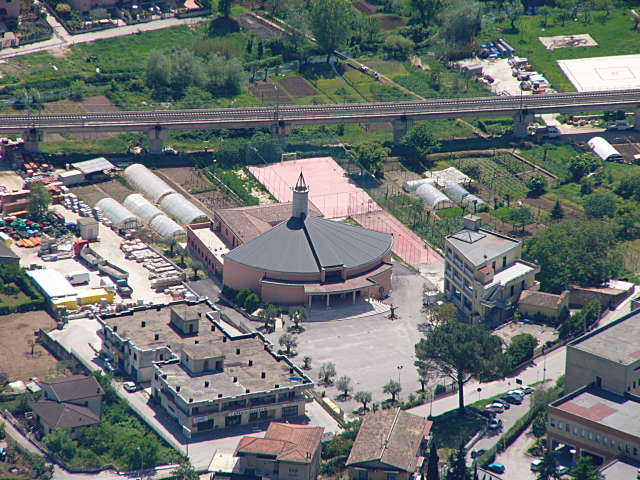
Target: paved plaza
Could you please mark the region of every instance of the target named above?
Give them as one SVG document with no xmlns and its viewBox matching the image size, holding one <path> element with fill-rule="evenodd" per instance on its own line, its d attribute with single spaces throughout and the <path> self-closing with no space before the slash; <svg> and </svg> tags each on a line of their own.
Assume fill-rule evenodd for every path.
<svg viewBox="0 0 640 480">
<path fill-rule="evenodd" d="M 559 60 L 558 64 L 569 80 L 578 92 L 633 89 L 640 88 L 640 55 L 621 55 L 616 56 L 563 60 Z"/>
</svg>

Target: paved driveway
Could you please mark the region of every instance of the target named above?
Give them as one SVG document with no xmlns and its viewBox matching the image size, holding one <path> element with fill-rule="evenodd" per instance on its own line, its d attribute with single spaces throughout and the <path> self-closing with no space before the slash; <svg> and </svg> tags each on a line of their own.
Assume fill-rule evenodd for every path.
<svg viewBox="0 0 640 480">
<path fill-rule="evenodd" d="M 535 480 L 536 474 L 530 470 L 530 465 L 534 458 L 527 456 L 525 451 L 534 443 L 535 438 L 531 433 L 530 427 L 527 431 L 520 435 L 512 445 L 505 451 L 497 455 L 496 461 L 505 465 L 505 474 L 510 478 L 521 480 Z"/>
</svg>

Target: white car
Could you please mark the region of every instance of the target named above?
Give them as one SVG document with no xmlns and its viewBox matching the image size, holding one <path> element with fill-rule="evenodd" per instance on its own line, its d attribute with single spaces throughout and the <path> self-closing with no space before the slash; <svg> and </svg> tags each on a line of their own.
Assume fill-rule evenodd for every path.
<svg viewBox="0 0 640 480">
<path fill-rule="evenodd" d="M 521 397 L 524 397 L 525 393 L 524 390 L 519 388 L 520 389 L 515 389 L 507 392 L 507 394 L 512 395 L 517 395 Z"/>
<path fill-rule="evenodd" d="M 556 471 L 558 475 L 562 475 L 566 474 L 569 470 L 570 469 L 566 466 L 562 465 L 558 465 L 556 468 Z"/>
<path fill-rule="evenodd" d="M 503 413 L 504 411 L 504 407 L 501 403 L 495 402 L 485 406 L 485 410 L 494 412 L 499 413 Z"/>
<path fill-rule="evenodd" d="M 521 390 L 526 394 L 530 394 L 534 392 L 535 390 L 535 388 L 527 385 L 524 385 L 520 387 L 520 391 Z"/>
<path fill-rule="evenodd" d="M 131 381 L 127 381 L 123 383 L 123 388 L 128 392 L 133 392 L 137 391 L 137 387 L 135 383 Z"/>
</svg>

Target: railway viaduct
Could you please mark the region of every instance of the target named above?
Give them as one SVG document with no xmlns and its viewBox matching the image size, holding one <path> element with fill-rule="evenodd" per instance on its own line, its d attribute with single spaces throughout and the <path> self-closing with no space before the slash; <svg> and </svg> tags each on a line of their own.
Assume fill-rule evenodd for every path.
<svg viewBox="0 0 640 480">
<path fill-rule="evenodd" d="M 533 120 L 535 114 L 552 113 L 578 113 L 608 110 L 631 110 L 635 115 L 634 128 L 640 129 L 640 89 L 574 93 L 560 93 L 539 95 L 444 99 L 410 102 L 315 105 L 304 106 L 292 105 L 228 109 L 194 110 L 130 111 L 76 114 L 0 115 L 0 133 L 20 135 L 25 139 L 25 147 L 31 151 L 36 151 L 44 133 L 143 132 L 149 136 L 150 153 L 161 153 L 164 142 L 170 130 L 254 128 L 267 128 L 283 139 L 294 126 L 336 124 L 354 124 L 387 122 L 393 124 L 393 141 L 398 142 L 415 122 L 434 119 L 477 118 L 512 116 L 513 120 L 513 135 L 519 138 L 527 137 L 527 127 Z"/>
</svg>

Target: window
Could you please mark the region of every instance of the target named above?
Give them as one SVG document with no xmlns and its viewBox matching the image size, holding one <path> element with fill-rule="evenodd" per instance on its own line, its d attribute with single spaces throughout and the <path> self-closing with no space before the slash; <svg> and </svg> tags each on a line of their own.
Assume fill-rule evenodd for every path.
<svg viewBox="0 0 640 480">
<path fill-rule="evenodd" d="M 296 468 L 290 468 L 292 467 L 288 468 L 288 472 L 291 473 L 297 474 L 298 473 L 298 469 Z"/>
<path fill-rule="evenodd" d="M 396 480 L 397 476 L 397 473 L 395 472 L 386 472 L 386 480 Z"/>
<path fill-rule="evenodd" d="M 361 469 L 362 470 L 358 470 L 358 480 L 368 480 L 368 472 L 367 470 Z"/>
<path fill-rule="evenodd" d="M 558 422 L 558 427 L 561 431 L 563 427 L 563 423 L 562 422 Z"/>
<path fill-rule="evenodd" d="M 602 378 L 600 376 L 596 376 L 596 381 L 595 379 L 596 387 L 600 388 L 602 385 Z"/>
<path fill-rule="evenodd" d="M 492 263 L 492 268 L 494 271 L 495 272 L 496 267 L 496 263 L 494 260 Z"/>
<path fill-rule="evenodd" d="M 525 289 L 525 281 L 523 280 L 522 279 L 520 289 L 523 290 Z"/>
<path fill-rule="evenodd" d="M 601 440 L 600 435 L 601 434 L 597 433 L 595 435 L 595 441 L 599 443 L 600 443 Z"/>
<path fill-rule="evenodd" d="M 573 429 L 573 433 L 576 437 L 578 434 L 578 430 L 576 426 L 574 426 Z"/>
<path fill-rule="evenodd" d="M 565 431 L 570 433 L 570 426 L 569 424 L 565 424 Z"/>
<path fill-rule="evenodd" d="M 502 261 L 502 268 L 505 268 L 507 263 L 507 257 L 505 256 L 503 256 Z"/>
<path fill-rule="evenodd" d="M 589 431 L 588 434 L 588 439 L 591 440 L 593 439 L 593 435 L 592 432 Z"/>
<path fill-rule="evenodd" d="M 514 294 L 514 286 L 513 284 L 510 288 L 510 296 L 512 297 Z"/>
<path fill-rule="evenodd" d="M 635 447 L 633 449 L 633 454 L 634 456 L 638 456 L 638 449 L 639 448 Z"/>
<path fill-rule="evenodd" d="M 549 420 L 550 425 L 553 427 L 555 427 L 555 419 L 551 418 Z"/>
</svg>

